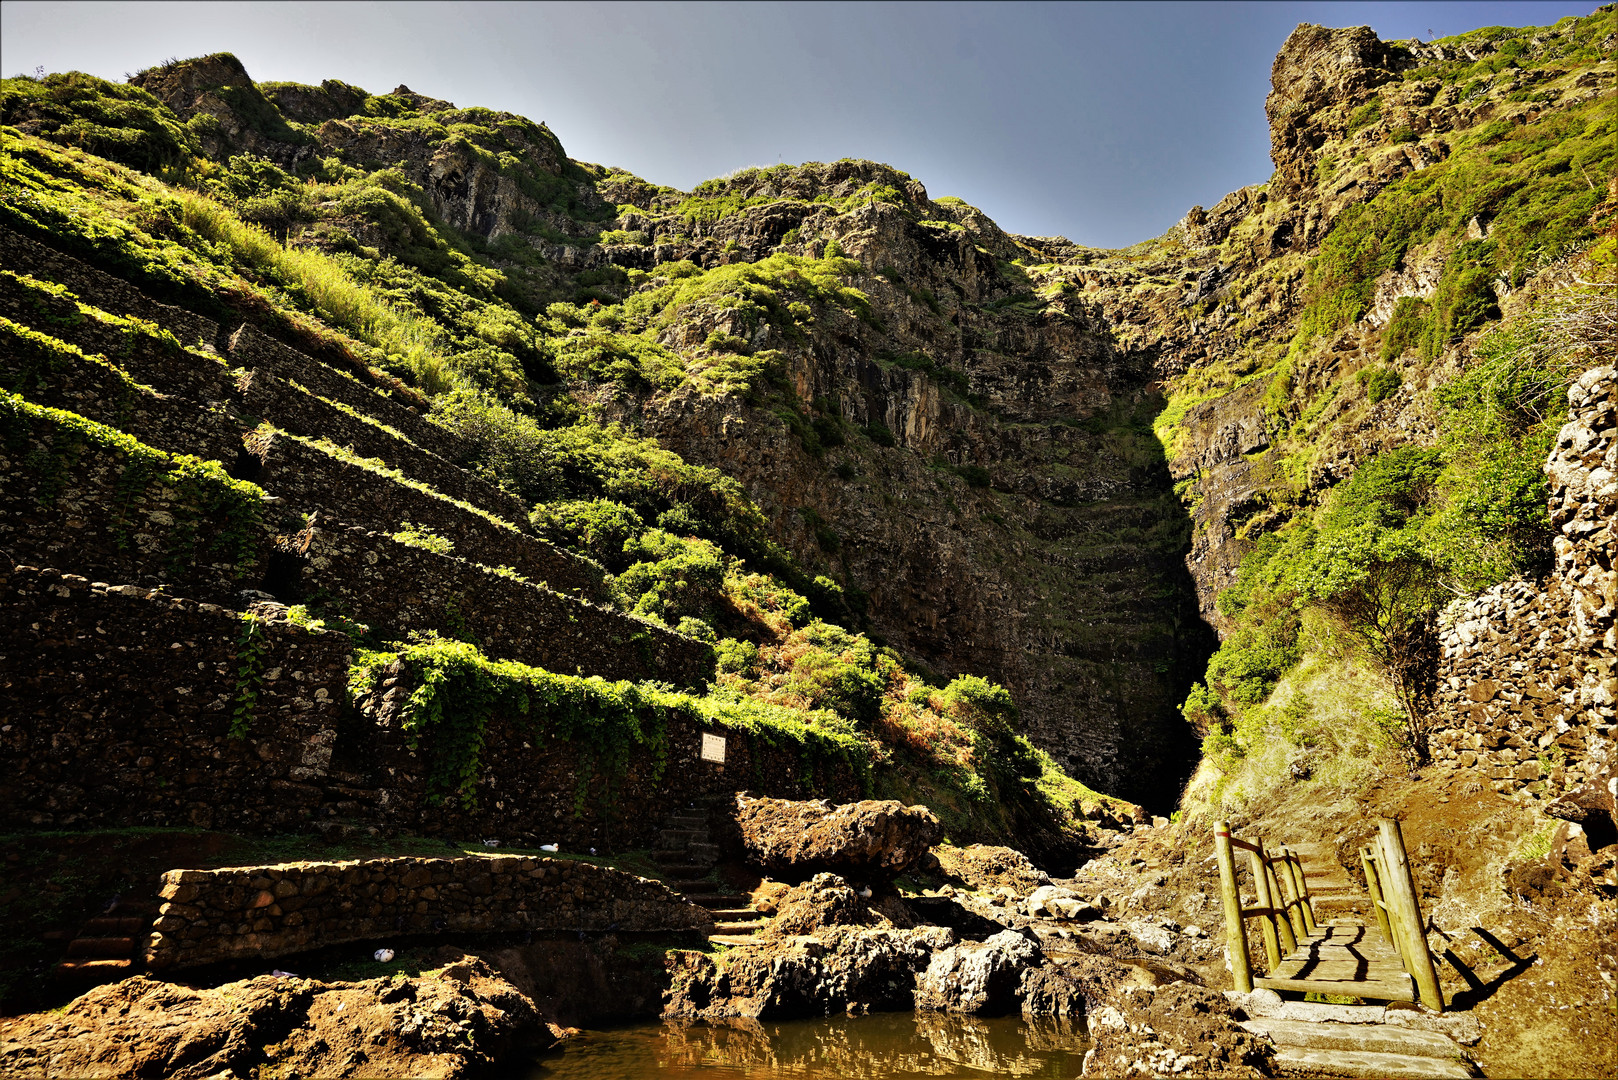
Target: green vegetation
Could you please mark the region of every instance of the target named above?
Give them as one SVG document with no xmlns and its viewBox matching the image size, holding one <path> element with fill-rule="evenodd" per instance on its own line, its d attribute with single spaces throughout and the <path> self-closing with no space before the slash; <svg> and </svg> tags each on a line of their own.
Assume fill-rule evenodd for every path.
<svg viewBox="0 0 1618 1080">
<path fill-rule="evenodd" d="M 1499 121 L 1463 136 L 1450 158 L 1392 183 L 1369 202 L 1348 208 L 1339 216 L 1307 273 L 1308 299 L 1292 346 L 1295 354 L 1315 339 L 1356 321 L 1368 308 L 1375 278 L 1398 265 L 1408 251 L 1442 236 L 1454 243 L 1419 335 L 1424 357 L 1431 358 L 1497 312 L 1491 284 L 1498 277 L 1515 287 L 1545 262 L 1593 239 L 1588 217 L 1601 200 L 1601 192 L 1586 178 L 1618 172 L 1614 118 L 1599 100 L 1574 108 L 1549 112 L 1518 127 Z M 1458 242 L 1474 217 L 1488 225 L 1488 239 Z M 1418 313 L 1407 306 L 1399 336 L 1406 337 Z"/>
<path fill-rule="evenodd" d="M 431 783 L 440 797 L 454 797 L 469 805 L 475 801 L 482 751 L 489 723 L 496 714 L 517 721 L 524 735 L 567 740 L 579 754 L 574 806 L 580 811 L 599 776 L 604 802 L 610 803 L 613 784 L 621 780 L 635 751 L 645 751 L 651 763 L 649 782 L 655 784 L 668 763 L 667 726 L 674 717 L 696 725 L 718 726 L 771 746 L 794 746 L 803 758 L 807 777 L 826 769 L 848 769 L 857 777 L 867 776 L 868 760 L 859 741 L 843 732 L 818 726 L 801 712 L 754 701 L 724 701 L 678 693 L 659 686 L 559 675 L 518 663 L 486 658 L 470 643 L 432 639 L 384 652 L 359 651 L 350 681 L 355 693 L 370 692 L 384 667 L 397 661 L 407 667 L 415 685 L 400 720 L 412 747 L 431 747 Z"/>
</svg>

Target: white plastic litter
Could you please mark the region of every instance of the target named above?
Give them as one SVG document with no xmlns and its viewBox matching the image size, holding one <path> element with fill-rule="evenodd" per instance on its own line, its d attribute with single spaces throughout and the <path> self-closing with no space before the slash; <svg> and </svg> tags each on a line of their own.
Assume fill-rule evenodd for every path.
<svg viewBox="0 0 1618 1080">
<path fill-rule="evenodd" d="M 548 852 L 557 852 L 559 849 L 559 845 L 555 844 L 550 844 L 546 845 L 541 845 L 540 850 Z"/>
<path fill-rule="evenodd" d="M 298 977 L 291 973 L 279 969 L 275 969 L 270 973 L 272 977 L 280 979 Z"/>
<path fill-rule="evenodd" d="M 375 960 L 379 962 L 386 963 L 392 961 L 395 955 L 394 949 L 383 948 L 375 951 L 373 955 Z"/>
</svg>

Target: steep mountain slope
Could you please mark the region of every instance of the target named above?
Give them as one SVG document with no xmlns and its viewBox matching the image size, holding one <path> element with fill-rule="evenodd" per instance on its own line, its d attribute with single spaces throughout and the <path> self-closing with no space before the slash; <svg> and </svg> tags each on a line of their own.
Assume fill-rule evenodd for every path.
<svg viewBox="0 0 1618 1080">
<path fill-rule="evenodd" d="M 748 170 L 684 194 L 569 158 L 543 124 L 399 90 L 379 96 L 345 85 L 255 84 L 228 54 L 149 70 L 121 88 L 76 75 L 8 83 L 4 118 L 19 130 L 82 146 L 194 185 L 294 247 L 325 252 L 381 305 L 351 312 L 309 290 L 274 282 L 267 297 L 348 331 L 350 351 L 441 400 L 437 417 L 490 436 L 481 402 L 498 401 L 550 429 L 574 416 L 618 424 L 737 479 L 763 512 L 747 545 L 780 545 L 805 569 L 791 580 L 823 609 L 939 672 L 983 674 L 1011 688 L 1031 737 L 1088 782 L 1163 805 L 1189 766 L 1193 750 L 1175 709 L 1212 645 L 1201 620 L 1232 629 L 1214 601 L 1255 539 L 1295 519 L 1378 448 L 1437 437 L 1430 392 L 1467 365 L 1464 335 L 1516 303 L 1542 263 L 1587 237 L 1612 165 L 1605 109 L 1612 73 L 1599 59 L 1613 16 L 1606 11 L 1541 31 L 1485 31 L 1434 44 L 1380 42 L 1368 31 L 1300 27 L 1277 58 L 1269 103 L 1277 175 L 1125 253 L 1081 249 L 1062 240 L 1007 236 L 977 211 L 885 166 L 859 162 Z M 566 494 L 547 473 L 486 442 L 478 466 L 526 501 Z M 690 527 L 723 545 L 737 526 L 697 510 Z M 74 229 L 45 215 L 31 222 L 71 241 Z"/>
</svg>

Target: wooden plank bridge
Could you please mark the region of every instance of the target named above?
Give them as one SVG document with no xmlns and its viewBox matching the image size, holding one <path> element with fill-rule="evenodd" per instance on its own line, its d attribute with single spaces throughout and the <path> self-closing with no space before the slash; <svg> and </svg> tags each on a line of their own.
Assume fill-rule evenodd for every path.
<svg viewBox="0 0 1618 1080">
<path fill-rule="evenodd" d="M 1225 821 L 1215 822 L 1215 852 L 1220 872 L 1230 963 L 1236 990 L 1247 994 L 1256 986 L 1275 990 L 1350 996 L 1374 1001 L 1417 1001 L 1439 1013 L 1444 1007 L 1398 821 L 1383 817 L 1374 843 L 1360 849 L 1375 927 L 1343 918 L 1317 924 L 1309 883 L 1296 853 L 1282 845 L 1268 852 L 1262 841 L 1236 838 Z M 1267 966 L 1265 975 L 1255 977 L 1248 944 L 1247 919 L 1258 919 Z M 1234 850 L 1245 851 L 1255 904 L 1243 907 Z"/>
</svg>

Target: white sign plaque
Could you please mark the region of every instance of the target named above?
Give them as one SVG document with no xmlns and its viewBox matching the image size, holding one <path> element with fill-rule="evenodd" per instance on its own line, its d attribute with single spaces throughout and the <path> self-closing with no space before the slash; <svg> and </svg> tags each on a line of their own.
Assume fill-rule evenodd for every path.
<svg viewBox="0 0 1618 1080">
<path fill-rule="evenodd" d="M 720 764 L 725 763 L 725 737 L 709 734 L 703 734 L 700 752 L 700 760 Z"/>
</svg>

